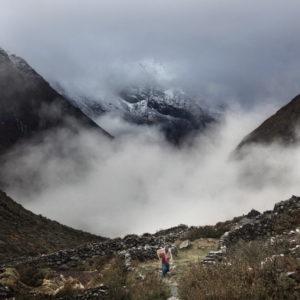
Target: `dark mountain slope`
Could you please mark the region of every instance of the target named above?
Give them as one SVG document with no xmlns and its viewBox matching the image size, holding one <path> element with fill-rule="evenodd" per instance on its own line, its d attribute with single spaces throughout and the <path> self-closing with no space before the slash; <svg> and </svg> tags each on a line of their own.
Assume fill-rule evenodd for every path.
<svg viewBox="0 0 300 300">
<path fill-rule="evenodd" d="M 279 142 L 285 144 L 292 144 L 299 141 L 298 127 L 300 124 L 300 95 L 298 95 L 290 102 L 279 110 L 272 116 L 265 121 L 256 129 L 251 133 L 245 137 L 241 143 L 239 144 L 237 149 L 241 149 L 245 146 L 256 143 L 268 144 L 274 142 Z"/>
<path fill-rule="evenodd" d="M 124 118 L 130 122 L 139 124 L 158 125 L 168 140 L 176 144 L 180 143 L 187 138 L 203 131 L 212 124 L 216 122 L 215 118 L 201 108 L 198 103 L 181 91 L 168 91 L 158 88 L 149 88 L 137 89 L 131 88 L 120 93 L 120 101 L 122 101 L 124 110 Z"/>
<path fill-rule="evenodd" d="M 37 215 L 27 210 L 7 196 L 4 192 L 0 191 L 0 261 L 17 256 L 34 255 L 41 253 L 47 253 L 67 248 L 77 247 L 82 244 L 90 242 L 97 242 L 105 240 L 105 238 L 94 235 L 62 225 L 55 221 L 50 220 L 40 215 Z"/>
<path fill-rule="evenodd" d="M 6 150 L 16 143 L 26 138 L 36 137 L 51 129 L 66 128 L 76 132 L 80 127 L 94 129 L 104 136 L 110 135 L 98 126 L 79 109 L 75 107 L 61 95 L 51 88 L 49 84 L 38 74 L 22 59 L 14 55 L 8 55 L 4 50 L 0 49 L 0 153 Z"/>
</svg>

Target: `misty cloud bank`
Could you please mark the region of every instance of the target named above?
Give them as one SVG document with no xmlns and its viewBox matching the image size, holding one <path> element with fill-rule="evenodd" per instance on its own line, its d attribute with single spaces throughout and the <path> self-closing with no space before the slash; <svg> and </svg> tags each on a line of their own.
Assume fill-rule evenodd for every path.
<svg viewBox="0 0 300 300">
<path fill-rule="evenodd" d="M 254 147 L 247 157 L 239 161 L 230 159 L 230 155 L 243 136 L 261 121 L 263 108 L 248 114 L 236 109 L 228 113 L 222 124 L 205 135 L 199 136 L 194 145 L 179 149 L 168 144 L 156 129 L 138 127 L 134 134 L 132 130 L 112 142 L 108 142 L 89 132 L 83 132 L 77 137 L 71 137 L 65 132 L 61 132 L 59 136 L 49 137 L 42 146 L 28 146 L 18 151 L 16 160 L 6 166 L 6 174 L 9 181 L 14 183 L 7 192 L 27 208 L 68 225 L 106 236 L 118 236 L 130 233 L 141 233 L 154 231 L 183 223 L 190 225 L 199 225 L 210 224 L 246 213 L 253 208 L 260 210 L 271 209 L 274 203 L 287 198 L 293 194 L 300 193 L 299 183 L 300 177 L 299 163 L 300 157 L 298 148 L 283 149 L 276 145 L 268 147 Z M 54 148 L 53 139 L 63 146 L 59 153 Z M 17 185 L 21 178 L 27 185 Z M 34 173 L 36 179 L 26 181 Z"/>
<path fill-rule="evenodd" d="M 17 1 L 5 0 L 1 2 L 0 17 L 0 36 L 1 46 L 25 58 L 41 74 L 53 84 L 59 84 L 69 95 L 106 99 L 110 93 L 121 85 L 136 84 L 144 74 L 139 65 L 146 64 L 165 85 L 181 88 L 203 101 L 229 104 L 233 101 L 237 101 L 248 107 L 258 103 L 276 102 L 279 107 L 299 92 L 300 62 L 299 58 L 300 42 L 298 38 L 300 22 L 299 17 L 300 1 L 262 0 L 245 1 L 235 0 L 222 1 L 198 0 L 166 0 L 162 1 L 120 0 L 91 0 L 83 1 L 35 0 Z"/>
</svg>

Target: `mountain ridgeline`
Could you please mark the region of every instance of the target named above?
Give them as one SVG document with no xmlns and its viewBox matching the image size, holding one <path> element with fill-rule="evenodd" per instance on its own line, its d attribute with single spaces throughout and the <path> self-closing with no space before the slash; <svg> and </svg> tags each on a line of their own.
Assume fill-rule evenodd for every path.
<svg viewBox="0 0 300 300">
<path fill-rule="evenodd" d="M 269 144 L 274 142 L 278 142 L 284 145 L 291 145 L 299 142 L 300 110 L 300 95 L 298 95 L 290 102 L 277 111 L 276 113 L 266 120 L 257 128 L 252 132 L 245 137 L 238 146 L 237 150 L 240 150 L 246 146 L 257 144 Z"/>
<path fill-rule="evenodd" d="M 24 208 L 9 197 L 4 192 L 0 191 L 0 261 L 10 259 L 17 256 L 32 255 L 36 255 L 40 253 L 47 253 L 67 248 L 75 247 L 88 242 L 96 242 L 104 241 L 105 238 L 88 233 L 65 226 L 39 215 L 37 215 Z"/>
<path fill-rule="evenodd" d="M 26 61 L 21 58 L 14 55 L 10 55 L 0 48 L 0 146 L 0 154 L 8 150 L 17 143 L 29 138 L 41 138 L 50 130 L 65 128 L 77 133 L 80 128 L 86 128 L 98 131 L 101 136 L 110 137 L 110 135 L 102 129 L 82 112 L 81 110 L 74 106 L 66 99 L 52 88 L 35 70 L 30 67 Z"/>
</svg>

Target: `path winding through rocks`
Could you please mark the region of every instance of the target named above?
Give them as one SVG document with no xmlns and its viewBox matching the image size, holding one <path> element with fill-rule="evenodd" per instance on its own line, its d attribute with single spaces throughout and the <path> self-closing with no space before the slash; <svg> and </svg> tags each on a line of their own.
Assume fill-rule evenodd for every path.
<svg viewBox="0 0 300 300">
<path fill-rule="evenodd" d="M 206 256 L 209 252 L 218 248 L 219 239 L 205 238 L 193 241 L 188 249 L 178 250 L 177 256 L 173 256 L 173 263 L 171 266 L 169 276 L 165 281 L 169 288 L 172 296 L 166 300 L 180 300 L 179 296 L 178 287 L 179 282 L 180 278 L 184 271 L 194 264 L 198 262 Z M 159 276 L 161 276 L 161 267 L 159 261 L 147 261 L 149 262 L 141 263 L 138 267 L 138 272 L 146 276 L 150 273 L 155 273 Z M 175 245 L 178 246 L 179 242 L 175 243 Z"/>
</svg>

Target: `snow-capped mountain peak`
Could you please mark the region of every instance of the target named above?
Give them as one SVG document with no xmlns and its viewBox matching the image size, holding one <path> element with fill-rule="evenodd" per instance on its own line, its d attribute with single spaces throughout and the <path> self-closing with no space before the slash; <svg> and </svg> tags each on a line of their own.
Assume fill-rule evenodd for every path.
<svg viewBox="0 0 300 300">
<path fill-rule="evenodd" d="M 122 89 L 118 91 L 112 96 L 106 99 L 89 99 L 85 97 L 78 99 L 77 104 L 87 115 L 96 120 L 105 113 L 113 113 L 118 115 L 125 120 L 131 123 L 135 124 L 159 127 L 166 136 L 171 142 L 178 143 L 187 137 L 196 133 L 204 130 L 207 126 L 215 121 L 215 117 L 206 110 L 202 108 L 200 102 L 190 97 L 184 90 L 177 88 L 165 88 L 161 86 L 148 84 L 149 85 L 133 85 Z"/>
</svg>

